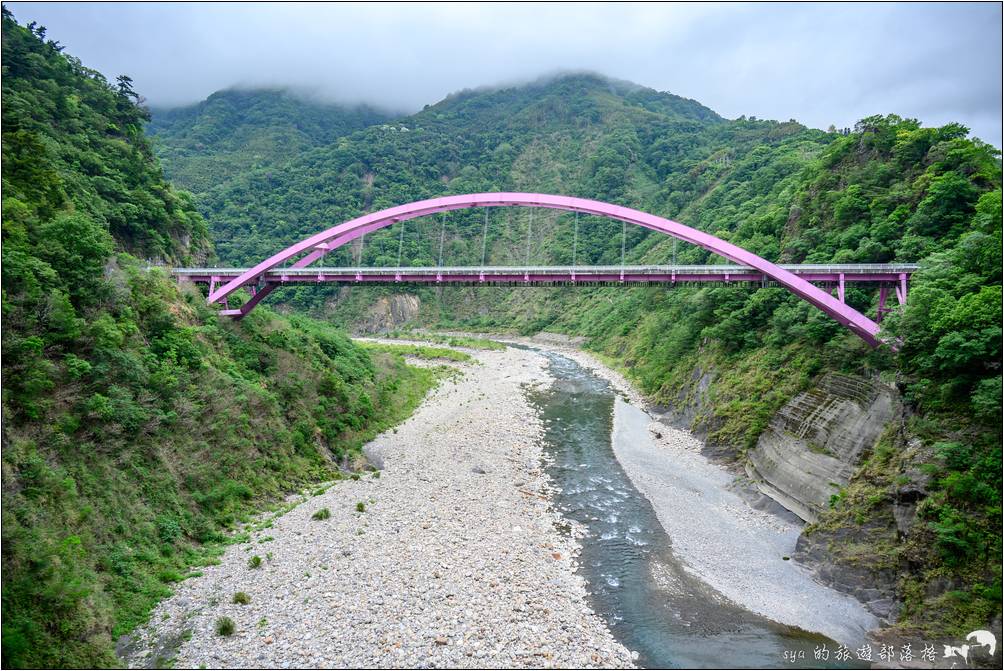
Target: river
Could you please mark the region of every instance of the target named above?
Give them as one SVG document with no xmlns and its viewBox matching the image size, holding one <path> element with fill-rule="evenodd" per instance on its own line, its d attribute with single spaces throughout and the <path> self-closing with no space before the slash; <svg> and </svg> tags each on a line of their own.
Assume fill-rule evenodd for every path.
<svg viewBox="0 0 1004 671">
<path fill-rule="evenodd" d="M 593 608 L 605 618 L 616 638 L 639 654 L 638 665 L 651 668 L 764 668 L 790 664 L 802 668 L 834 667 L 833 654 L 839 644 L 823 636 L 777 623 L 741 607 L 693 575 L 674 553 L 672 542 L 649 500 L 636 488 L 615 455 L 614 440 L 636 440 L 640 432 L 647 432 L 648 415 L 636 407 L 619 415 L 620 429 L 614 433 L 614 403 L 624 403 L 609 383 L 572 360 L 545 350 L 554 382 L 548 390 L 530 395 L 544 422 L 547 471 L 557 490 L 553 499 L 562 515 L 586 527 L 589 535 L 581 541 L 580 571 L 588 582 Z M 816 661 L 814 651 L 825 646 L 831 659 Z"/>
</svg>

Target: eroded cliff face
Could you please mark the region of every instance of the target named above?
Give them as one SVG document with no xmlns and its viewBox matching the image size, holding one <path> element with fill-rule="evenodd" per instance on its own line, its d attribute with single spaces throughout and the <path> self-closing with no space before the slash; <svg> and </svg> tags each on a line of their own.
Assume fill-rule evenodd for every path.
<svg viewBox="0 0 1004 671">
<path fill-rule="evenodd" d="M 761 434 L 755 448 L 748 452 L 745 467 L 747 475 L 761 491 L 807 522 L 815 522 L 827 508 L 830 500 L 848 483 L 860 460 L 861 455 L 872 448 L 886 427 L 900 413 L 900 402 L 896 390 L 879 382 L 828 372 L 810 389 L 794 397 L 775 415 L 767 429 Z"/>
<path fill-rule="evenodd" d="M 386 332 L 397 328 L 418 318 L 421 306 L 420 298 L 413 294 L 396 294 L 396 295 L 378 297 L 370 307 L 365 317 L 355 325 L 355 331 L 364 334 Z"/>
<path fill-rule="evenodd" d="M 699 367 L 695 367 L 691 374 L 689 386 L 681 387 L 676 393 L 671 404 L 654 408 L 661 420 L 675 427 L 689 431 L 704 443 L 709 435 L 709 427 L 705 417 L 705 411 L 710 404 L 708 392 L 716 376 L 716 371 Z M 702 452 L 709 453 L 707 444 L 702 448 Z M 707 456 L 717 456 L 712 453 Z"/>
<path fill-rule="evenodd" d="M 876 616 L 893 623 L 901 612 L 900 573 L 916 562 L 905 543 L 919 533 L 916 523 L 916 506 L 926 495 L 926 476 L 912 465 L 924 461 L 916 453 L 920 448 L 903 435 L 904 408 L 897 390 L 876 380 L 833 373 L 824 374 L 807 390 L 793 397 L 774 416 L 753 447 L 744 453 L 739 445 L 718 444 L 708 439 L 715 429 L 715 383 L 718 371 L 695 368 L 686 387 L 679 390 L 669 407 L 656 408 L 662 420 L 691 431 L 705 443 L 702 452 L 713 459 L 743 467 L 751 483 L 766 499 L 754 504 L 766 510 L 776 505 L 808 522 L 793 558 L 811 570 L 823 583 L 856 597 Z M 873 456 L 878 449 L 895 457 L 890 464 Z M 831 507 L 831 497 L 839 498 L 849 505 Z"/>
</svg>

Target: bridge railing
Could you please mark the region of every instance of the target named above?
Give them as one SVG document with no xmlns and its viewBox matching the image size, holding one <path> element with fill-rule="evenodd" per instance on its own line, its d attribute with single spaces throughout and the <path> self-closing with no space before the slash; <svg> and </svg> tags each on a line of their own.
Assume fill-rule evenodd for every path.
<svg viewBox="0 0 1004 671">
<path fill-rule="evenodd" d="M 684 275 L 716 275 L 724 273 L 747 274 L 760 274 L 759 270 L 746 266 L 727 264 L 705 265 L 658 265 L 554 266 L 509 266 L 339 267 L 276 268 L 263 273 L 266 278 L 286 276 L 291 277 L 315 277 L 319 275 L 393 274 L 422 275 L 441 275 L 482 273 L 489 275 L 532 274 L 574 274 L 579 275 L 619 273 L 664 275 L 674 273 Z M 787 264 L 780 267 L 796 274 L 829 275 L 888 275 L 891 280 L 901 274 L 912 275 L 918 268 L 918 264 Z M 235 277 L 245 272 L 246 268 L 222 267 L 204 268 L 176 268 L 171 271 L 176 276 L 197 276 Z"/>
</svg>

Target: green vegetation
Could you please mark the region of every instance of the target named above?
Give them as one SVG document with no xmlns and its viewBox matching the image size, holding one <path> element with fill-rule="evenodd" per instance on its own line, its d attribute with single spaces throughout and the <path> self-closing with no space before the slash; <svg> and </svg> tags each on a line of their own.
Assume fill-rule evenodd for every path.
<svg viewBox="0 0 1004 671">
<path fill-rule="evenodd" d="M 506 344 L 486 338 L 480 338 L 463 335 L 433 333 L 429 332 L 397 331 L 391 331 L 384 336 L 389 338 L 433 342 L 447 345 L 451 347 L 462 347 L 472 349 L 497 351 L 506 349 Z"/>
<path fill-rule="evenodd" d="M 330 518 L 331 514 L 329 509 L 325 507 L 315 512 L 311 517 L 312 520 L 322 521 Z"/>
<path fill-rule="evenodd" d="M 257 569 L 261 567 L 262 561 L 261 557 L 257 555 L 254 555 L 248 559 L 248 567 L 251 569 Z"/>
<path fill-rule="evenodd" d="M 230 618 L 225 616 L 217 619 L 215 623 L 215 629 L 217 634 L 224 637 L 233 635 L 236 631 L 235 622 Z"/>
<path fill-rule="evenodd" d="M 469 362 L 473 360 L 471 356 L 463 352 L 447 348 L 424 346 L 426 345 L 376 343 L 368 342 L 359 342 L 362 348 L 371 352 L 390 353 L 411 356 L 425 360 L 446 360 L 456 362 Z"/>
<path fill-rule="evenodd" d="M 236 592 L 233 596 L 232 600 L 234 604 L 245 605 L 250 604 L 251 600 L 250 596 L 244 592 Z"/>
<path fill-rule="evenodd" d="M 364 502 L 357 502 L 356 506 L 355 507 L 357 512 L 361 513 L 365 512 L 366 508 L 366 506 Z"/>
<path fill-rule="evenodd" d="M 394 354 L 368 353 L 331 326 L 299 317 L 286 319 L 264 310 L 241 323 L 219 320 L 195 288 L 181 288 L 153 263 L 200 263 L 210 254 L 205 224 L 188 195 L 167 185 L 143 132 L 146 116 L 126 76 L 111 84 L 45 38 L 43 27 L 21 27 L 3 10 L 2 270 L 3 274 L 3 667 L 115 667 L 114 639 L 146 619 L 152 607 L 195 567 L 215 560 L 236 523 L 305 484 L 335 480 L 340 469 L 358 465 L 360 444 L 408 415 L 435 380 L 435 372 L 409 368 Z"/>
<path fill-rule="evenodd" d="M 215 93 L 204 101 L 187 107 L 155 111 L 148 131 L 153 137 L 155 150 L 166 166 L 167 177 L 175 184 L 199 193 L 222 181 L 253 169 L 267 168 L 278 171 L 293 156 L 336 142 L 338 138 L 357 130 L 390 119 L 388 114 L 364 105 L 349 107 L 315 101 L 280 89 L 249 91 L 233 89 Z"/>
</svg>

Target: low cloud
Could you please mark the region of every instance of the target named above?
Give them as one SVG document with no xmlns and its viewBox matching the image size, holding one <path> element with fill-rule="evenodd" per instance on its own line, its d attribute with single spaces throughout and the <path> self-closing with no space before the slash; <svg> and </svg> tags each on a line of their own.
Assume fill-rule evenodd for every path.
<svg viewBox="0 0 1004 671">
<path fill-rule="evenodd" d="M 19 3 L 7 4 L 21 23 L 36 19 L 73 54 L 110 77 L 128 73 L 152 105 L 169 106 L 193 103 L 220 89 L 236 86 L 291 86 L 339 102 L 367 102 L 398 111 L 414 111 L 460 89 L 531 79 L 555 70 L 589 70 L 696 99 L 728 117 L 794 118 L 813 127 L 850 126 L 858 119 L 873 114 L 896 113 L 932 124 L 961 121 L 983 139 L 1001 147 L 1001 7 L 999 3 L 765 4 L 387 4 Z"/>
</svg>

